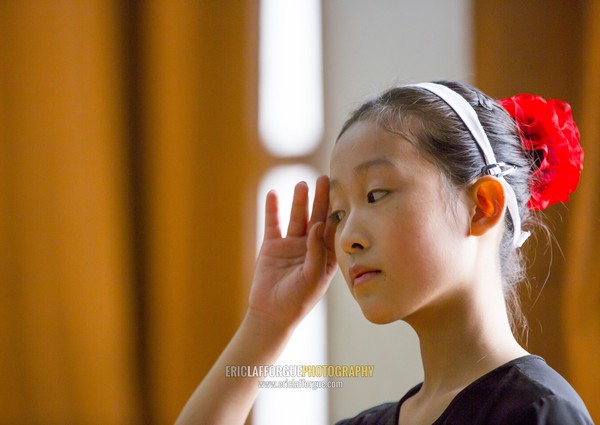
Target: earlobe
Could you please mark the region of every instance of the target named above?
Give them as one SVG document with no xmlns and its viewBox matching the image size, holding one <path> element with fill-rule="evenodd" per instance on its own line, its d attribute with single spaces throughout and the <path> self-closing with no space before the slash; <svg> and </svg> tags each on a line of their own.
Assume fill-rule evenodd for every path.
<svg viewBox="0 0 600 425">
<path fill-rule="evenodd" d="M 501 183 L 497 178 L 490 176 L 483 176 L 476 181 L 469 189 L 469 194 L 470 198 L 473 203 L 470 226 L 470 235 L 475 236 L 481 236 L 499 223 L 503 216 L 505 208 L 505 197 L 504 190 Z"/>
</svg>

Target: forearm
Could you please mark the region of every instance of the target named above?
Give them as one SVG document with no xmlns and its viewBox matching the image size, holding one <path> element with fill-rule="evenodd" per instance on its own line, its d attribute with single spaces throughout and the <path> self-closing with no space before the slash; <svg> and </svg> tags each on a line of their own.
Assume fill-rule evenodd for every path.
<svg viewBox="0 0 600 425">
<path fill-rule="evenodd" d="M 225 372 L 228 365 L 265 365 L 274 363 L 283 349 L 293 330 L 292 326 L 282 327 L 277 324 L 248 313 L 234 336 L 215 364 L 190 398 L 177 420 L 176 425 L 193 424 L 224 424 L 231 425 L 244 423 L 256 398 L 258 391 L 258 377 L 227 377 Z"/>
</svg>

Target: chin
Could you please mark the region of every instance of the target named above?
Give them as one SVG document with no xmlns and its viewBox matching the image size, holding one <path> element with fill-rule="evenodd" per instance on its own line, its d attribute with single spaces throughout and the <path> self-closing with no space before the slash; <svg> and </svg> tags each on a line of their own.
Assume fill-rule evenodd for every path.
<svg viewBox="0 0 600 425">
<path fill-rule="evenodd" d="M 379 325 L 388 324 L 397 321 L 398 319 L 397 315 L 391 313 L 391 312 L 384 308 L 373 306 L 368 306 L 360 305 L 363 314 L 367 320 L 375 324 L 381 324 Z"/>
</svg>

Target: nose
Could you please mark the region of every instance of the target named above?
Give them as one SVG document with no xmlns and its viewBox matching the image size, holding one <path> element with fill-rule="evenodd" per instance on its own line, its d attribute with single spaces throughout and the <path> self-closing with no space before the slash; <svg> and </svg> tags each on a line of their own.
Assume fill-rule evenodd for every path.
<svg viewBox="0 0 600 425">
<path fill-rule="evenodd" d="M 370 241 L 363 220 L 361 220 L 359 216 L 355 214 L 350 214 L 346 219 L 340 234 L 339 241 L 340 247 L 346 254 L 354 254 L 360 251 L 364 251 L 370 247 Z"/>
</svg>

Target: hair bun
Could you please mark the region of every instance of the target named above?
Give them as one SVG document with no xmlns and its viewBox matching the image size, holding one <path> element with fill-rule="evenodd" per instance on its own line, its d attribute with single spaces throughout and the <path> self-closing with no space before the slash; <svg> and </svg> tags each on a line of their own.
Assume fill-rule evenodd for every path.
<svg viewBox="0 0 600 425">
<path fill-rule="evenodd" d="M 523 146 L 528 151 L 532 151 L 537 168 L 534 172 L 530 183 L 531 195 L 528 204 L 529 209 L 542 210 L 555 203 L 568 201 L 570 193 L 574 192 L 579 182 L 583 164 L 583 150 L 580 144 L 580 134 L 576 124 L 573 120 L 571 106 L 567 103 L 560 100 L 546 100 L 542 97 L 529 94 L 522 94 L 498 101 L 516 121 Z"/>
</svg>

